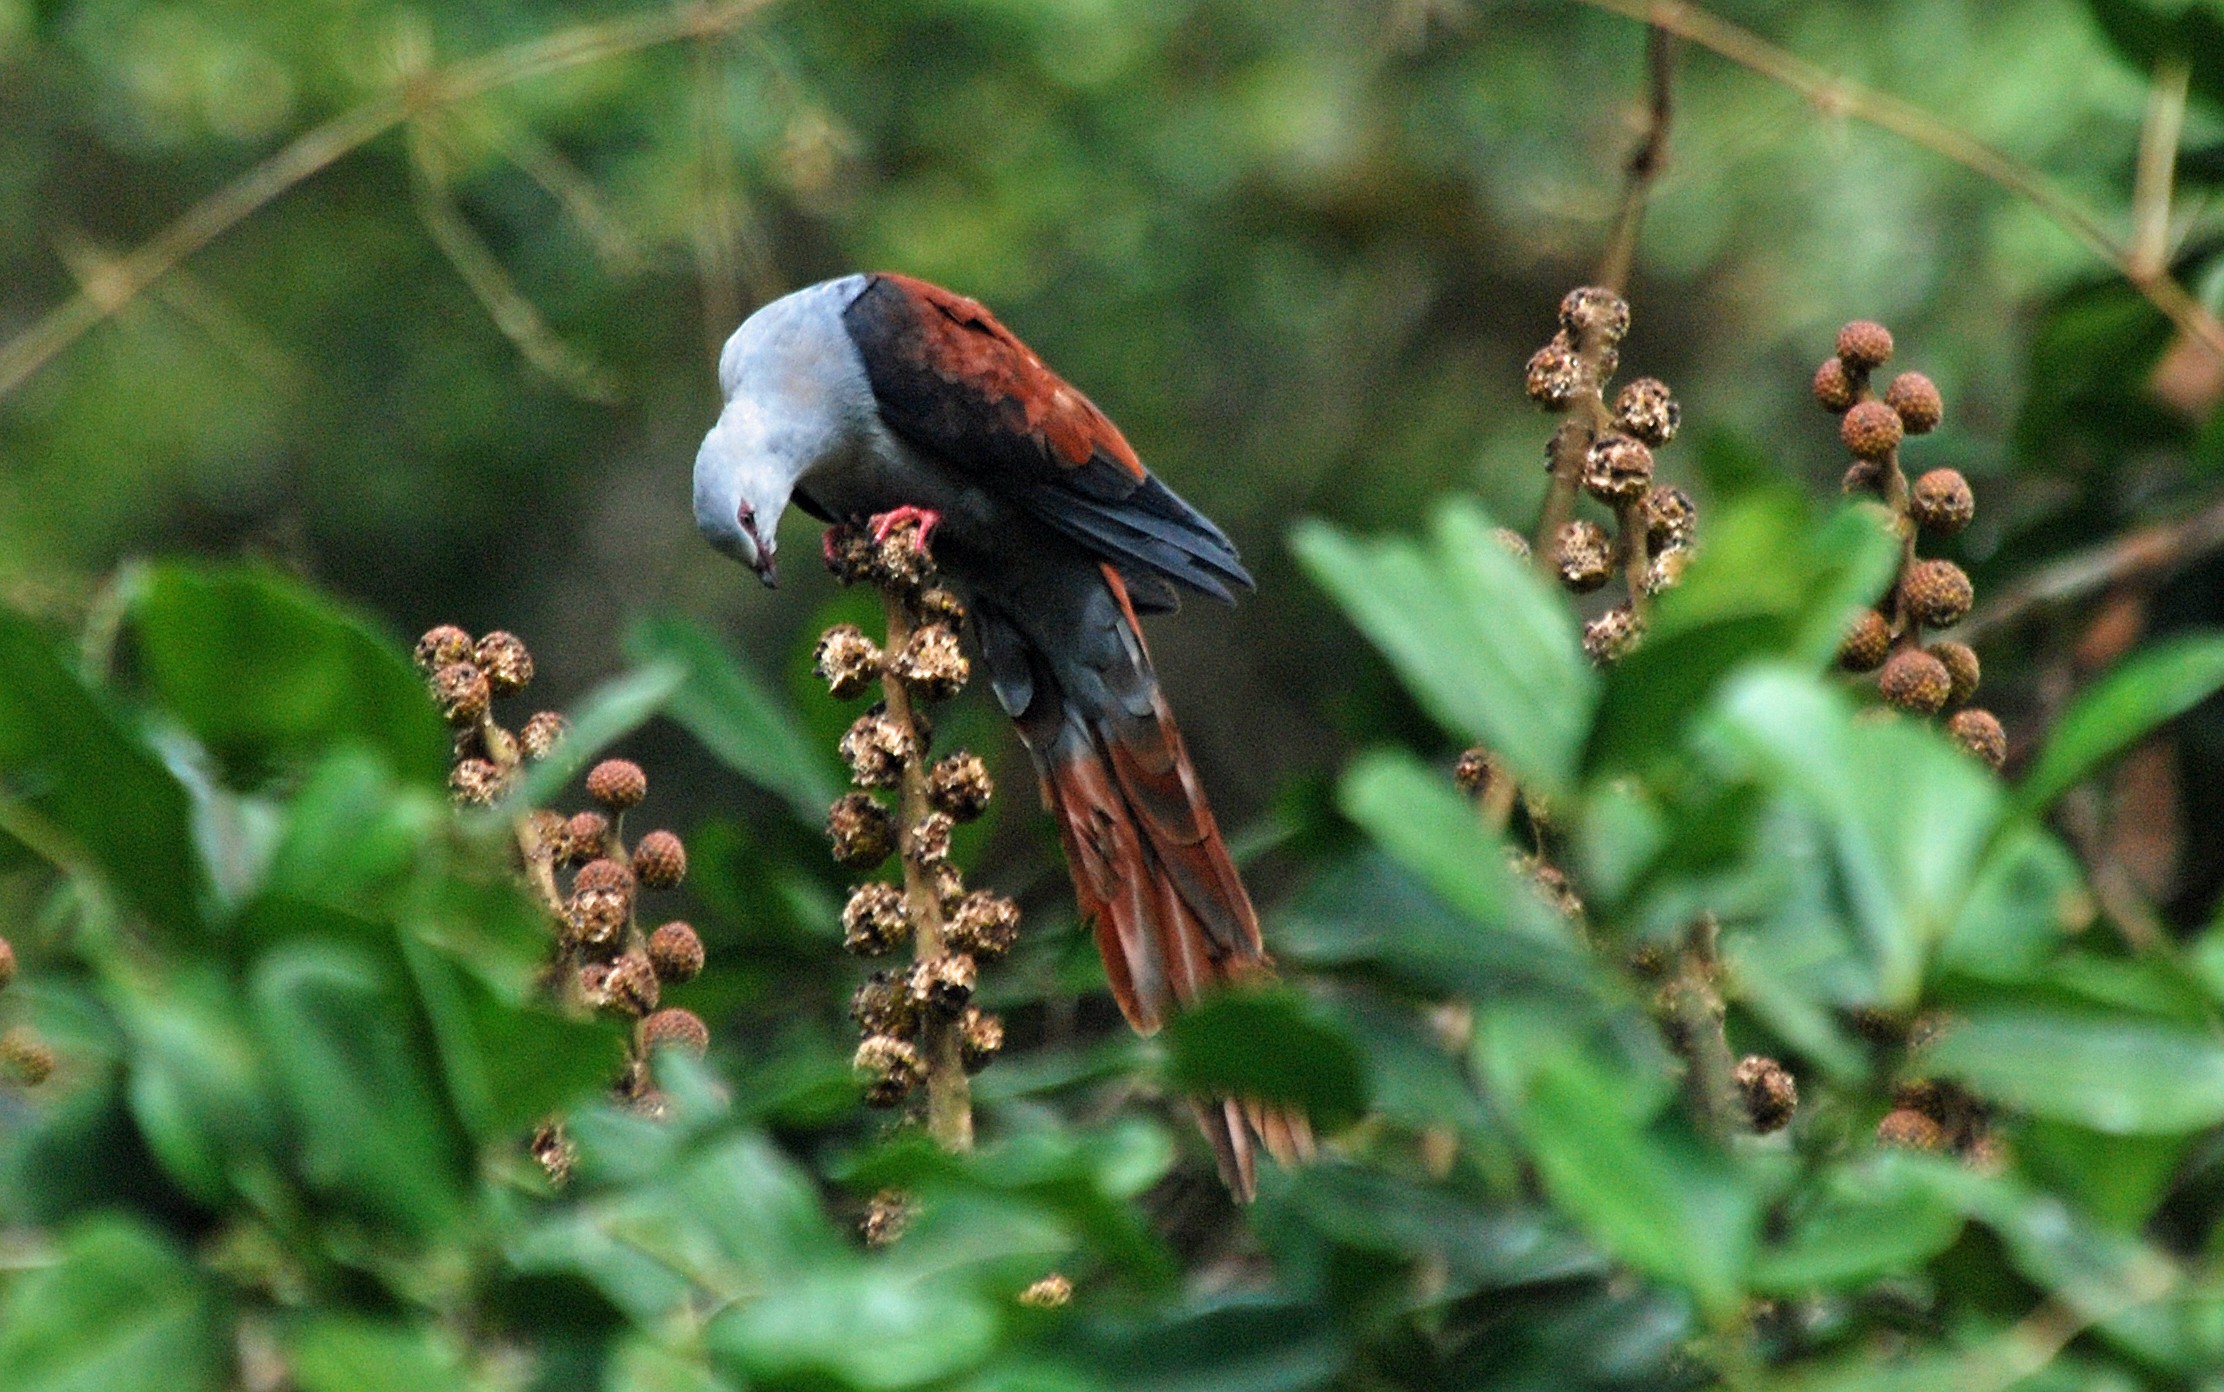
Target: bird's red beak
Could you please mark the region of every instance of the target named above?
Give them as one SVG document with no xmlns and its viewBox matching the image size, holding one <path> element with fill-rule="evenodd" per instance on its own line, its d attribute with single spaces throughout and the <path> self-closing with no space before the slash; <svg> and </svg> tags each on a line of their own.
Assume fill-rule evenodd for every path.
<svg viewBox="0 0 2224 1392">
<path fill-rule="evenodd" d="M 772 540 L 759 530 L 752 510 L 744 506 L 737 520 L 752 542 L 755 554 L 754 571 L 767 588 L 777 588 L 778 579 Z"/>
</svg>

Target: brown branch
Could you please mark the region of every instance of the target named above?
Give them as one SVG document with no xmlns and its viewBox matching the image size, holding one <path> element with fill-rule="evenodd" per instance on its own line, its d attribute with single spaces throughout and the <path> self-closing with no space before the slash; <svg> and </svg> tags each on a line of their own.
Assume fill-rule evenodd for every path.
<svg viewBox="0 0 2224 1392">
<path fill-rule="evenodd" d="M 460 105 L 519 82 L 671 42 L 738 31 L 771 0 L 706 1 L 618 19 L 581 25 L 470 59 L 404 84 L 304 133 L 267 160 L 190 209 L 163 232 L 107 267 L 105 273 L 0 348 L 0 396 L 7 395 L 87 332 L 113 316 L 183 262 L 285 192 L 414 117 Z"/>
<path fill-rule="evenodd" d="M 900 789 L 900 854 L 907 911 L 912 923 L 916 961 L 927 962 L 945 954 L 944 921 L 939 886 L 913 843 L 913 831 L 931 810 L 927 789 L 928 749 L 922 726 L 913 709 L 911 695 L 892 667 L 882 673 L 882 688 L 888 717 L 912 733 L 911 748 L 904 761 Z M 971 1150 L 974 1134 L 969 1079 L 963 1065 L 961 1041 L 956 1021 L 939 1018 L 929 1010 L 920 1027 L 920 1051 L 926 1060 L 927 1124 L 930 1135 L 945 1151 Z M 912 615 L 904 598 L 892 587 L 885 590 L 886 651 L 892 655 L 903 651 L 913 632 Z"/>
<path fill-rule="evenodd" d="M 2111 266 L 2182 331 L 2224 359 L 2224 325 L 2167 273 L 2142 269 L 2095 214 L 2032 169 L 1903 100 L 1840 77 L 1698 7 L 1675 0 L 1573 0 L 1578 3 L 1666 29 L 1799 94 L 1825 113 L 1855 119 L 1896 134 L 1976 173 L 2032 204 L 2094 255 Z"/>
<path fill-rule="evenodd" d="M 1672 31 L 1657 24 L 1650 27 L 1648 43 L 1649 98 L 1646 127 L 1625 166 L 1626 182 L 1615 231 L 1599 268 L 1596 283 L 1620 293 L 1625 291 L 1633 263 L 1643 216 L 1653 188 L 1666 165 L 1668 140 L 1673 116 L 1673 81 L 1677 39 Z"/>
<path fill-rule="evenodd" d="M 1959 637 L 1968 642 L 2021 622 L 2038 610 L 2134 580 L 2168 575 L 2224 547 L 2224 499 L 2220 499 L 2183 518 L 2142 528 L 2047 564 L 2022 578 L 1963 624 Z"/>
<path fill-rule="evenodd" d="M 2169 228 L 2174 167 L 2181 135 L 2189 87 L 2189 68 L 2182 59 L 2167 56 L 2157 64 L 2142 127 L 2133 193 L 2133 229 L 2127 259 L 2134 277 L 2159 275 L 2167 271 Z"/>
</svg>

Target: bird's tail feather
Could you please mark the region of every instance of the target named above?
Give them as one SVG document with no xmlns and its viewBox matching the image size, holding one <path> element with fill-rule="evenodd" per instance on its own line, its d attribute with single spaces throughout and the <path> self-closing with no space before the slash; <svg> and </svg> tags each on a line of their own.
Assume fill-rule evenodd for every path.
<svg viewBox="0 0 2224 1392">
<path fill-rule="evenodd" d="M 1155 681 L 1119 576 L 1107 566 L 1104 574 L 1126 625 L 1127 671 L 1098 672 L 1101 682 L 1075 682 L 1059 693 L 1055 710 L 1031 707 L 1021 725 L 1042 775 L 1044 797 L 1060 828 L 1084 921 L 1092 923 L 1115 998 L 1134 1029 L 1152 1034 L 1168 1016 L 1227 984 L 1271 977 L 1256 915 L 1197 779 L 1177 727 Z M 1249 1099 L 1196 1099 L 1196 1111 L 1230 1189 L 1246 1200 L 1254 1193 L 1258 1146 L 1286 1165 L 1309 1159 L 1314 1142 L 1303 1113 Z"/>
</svg>

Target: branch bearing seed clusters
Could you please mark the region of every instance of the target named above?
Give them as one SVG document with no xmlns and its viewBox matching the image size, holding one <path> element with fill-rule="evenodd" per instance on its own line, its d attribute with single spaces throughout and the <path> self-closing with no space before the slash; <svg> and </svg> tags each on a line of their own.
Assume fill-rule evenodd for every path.
<svg viewBox="0 0 2224 1392">
<path fill-rule="evenodd" d="M 641 915 L 642 892 L 677 889 L 688 872 L 683 840 L 670 830 L 649 830 L 628 847 L 624 819 L 649 795 L 647 773 L 631 760 L 606 759 L 587 772 L 585 790 L 594 807 L 568 815 L 545 809 L 523 810 L 515 827 L 522 867 L 546 914 L 554 937 L 548 974 L 551 991 L 565 1004 L 634 1021 L 634 1041 L 613 1092 L 645 1114 L 660 1115 L 665 1107 L 648 1064 L 652 1050 L 672 1046 L 700 1056 L 708 1050 L 709 1030 L 700 1017 L 687 1009 L 660 1006 L 663 987 L 691 980 L 704 968 L 704 946 L 692 925 L 676 919 L 646 930 Z M 456 626 L 443 625 L 426 632 L 416 646 L 415 659 L 454 735 L 450 789 L 459 806 L 490 806 L 513 786 L 522 767 L 550 756 L 566 734 L 565 718 L 551 710 L 534 713 L 514 733 L 495 720 L 494 700 L 522 692 L 534 675 L 533 657 L 517 635 L 496 631 L 476 640 Z M 533 1150 L 555 1178 L 568 1171 L 569 1146 L 551 1123 L 534 1138 Z"/>
<path fill-rule="evenodd" d="M 1680 408 L 1665 382 L 1647 376 L 1629 381 L 1608 401 L 1605 394 L 1619 366 L 1619 347 L 1630 326 L 1630 309 L 1622 296 L 1602 287 L 1581 287 L 1566 294 L 1559 308 L 1559 326 L 1551 341 L 1530 358 L 1524 379 L 1528 396 L 1546 410 L 1567 415 L 1546 451 L 1548 472 L 1576 484 L 1609 512 L 1607 523 L 1579 517 L 1560 524 L 1551 538 L 1550 571 L 1574 594 L 1600 591 L 1620 572 L 1625 590 L 1622 600 L 1585 623 L 1582 645 L 1594 664 L 1607 665 L 1626 655 L 1642 640 L 1646 600 L 1678 582 L 1689 559 L 1697 517 L 1691 497 L 1681 489 L 1656 483 L 1654 451 L 1672 441 L 1680 427 Z M 1510 531 L 1500 539 L 1518 555 L 1527 556 L 1530 548 Z"/>
<path fill-rule="evenodd" d="M 2002 724 L 1991 712 L 1971 705 L 1981 678 L 1979 659 L 1968 645 L 1946 639 L 1924 643 L 1925 630 L 1951 628 L 1965 618 L 1974 604 L 1974 590 L 1966 573 L 1951 560 L 1918 556 L 1917 539 L 1942 541 L 1962 531 L 1975 515 L 1974 495 L 1964 475 L 1951 468 L 1933 468 L 1909 482 L 1899 456 L 1906 437 L 1930 433 L 1942 420 L 1943 404 L 1938 388 L 1920 372 L 1899 372 L 1879 397 L 1872 378 L 1894 353 L 1892 334 L 1878 322 L 1854 321 L 1840 328 L 1834 354 L 1817 368 L 1811 387 L 1818 403 L 1841 418 L 1841 437 L 1853 459 L 1842 483 L 1847 494 L 1875 499 L 1902 545 L 1902 557 L 1889 589 L 1876 605 L 1853 616 L 1841 645 L 1838 664 L 1849 673 L 1876 673 L 1878 695 L 1890 707 L 1925 718 L 1945 715 L 1945 731 L 1955 743 L 1997 771 L 2006 762 L 2007 740 Z"/>
<path fill-rule="evenodd" d="M 828 566 L 843 585 L 867 583 L 883 591 L 891 616 L 892 652 L 852 624 L 825 630 L 815 650 L 814 669 L 837 699 L 853 699 L 879 688 L 884 694 L 845 733 L 838 746 L 856 787 L 831 805 L 826 828 L 835 861 L 852 871 L 874 872 L 893 856 L 903 863 L 905 885 L 870 879 L 852 889 L 841 916 L 846 950 L 873 959 L 912 944 L 913 962 L 876 971 L 854 992 L 850 1012 L 863 1037 L 853 1059 L 871 1105 L 890 1108 L 904 1104 L 926 1081 L 930 1066 L 929 1032 L 953 1033 L 966 1072 L 983 1068 L 1003 1047 L 1003 1023 L 973 1003 L 981 967 L 1005 957 L 1017 940 L 1020 916 L 1014 901 L 987 891 L 968 891 L 950 855 L 953 830 L 985 812 L 994 790 L 984 761 L 964 749 L 934 760 L 931 723 L 921 707 L 955 696 L 971 674 L 956 633 L 966 613 L 956 595 L 940 585 L 915 521 L 900 521 L 878 535 L 847 525 L 829 531 L 826 544 Z M 917 884 L 938 920 L 929 930 L 914 920 L 923 898 L 906 889 Z M 896 792 L 894 806 L 876 793 Z"/>
</svg>

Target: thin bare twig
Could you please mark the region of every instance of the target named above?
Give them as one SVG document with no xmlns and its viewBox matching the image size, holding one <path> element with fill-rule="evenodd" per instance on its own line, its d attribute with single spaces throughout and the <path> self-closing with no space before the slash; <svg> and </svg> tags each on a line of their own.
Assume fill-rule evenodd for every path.
<svg viewBox="0 0 2224 1392">
<path fill-rule="evenodd" d="M 1596 283 L 1620 293 L 1625 290 L 1631 272 L 1643 216 L 1652 191 L 1666 165 L 1668 141 L 1673 117 L 1673 84 L 1677 37 L 1671 30 L 1656 24 L 1649 28 L 1648 47 L 1649 97 L 1646 128 L 1627 162 L 1623 199 L 1612 238 L 1599 268 Z"/>
<path fill-rule="evenodd" d="M 2166 56 L 2156 67 L 2141 135 L 2133 194 L 2133 229 L 2127 257 L 2133 278 L 2158 275 L 2167 271 L 2173 177 L 2189 89 L 2189 66 L 2181 59 Z"/>
<path fill-rule="evenodd" d="M 1675 0 L 1573 0 L 1577 3 L 1662 27 L 1799 94 L 1826 113 L 1856 119 L 1896 134 L 1976 173 L 2029 202 L 2102 261 L 2114 268 L 2176 326 L 2219 358 L 2224 358 L 2224 325 L 2173 278 L 2160 270 L 2149 273 L 2134 265 L 2129 251 L 2095 214 L 2033 170 L 1910 103 L 1829 72 L 1701 8 Z"/>
<path fill-rule="evenodd" d="M 2104 590 L 2130 580 L 2164 576 L 2224 547 L 2224 499 L 2220 499 L 2185 517 L 2131 532 L 2052 562 L 2023 577 L 1965 622 L 1957 636 L 1968 642 L 2016 624 L 2042 608 Z"/>
<path fill-rule="evenodd" d="M 581 25 L 489 53 L 408 82 L 306 132 L 264 162 L 193 207 L 159 235 L 105 267 L 105 273 L 0 348 L 0 396 L 5 396 L 90 330 L 111 317 L 187 259 L 287 191 L 417 115 L 453 107 L 523 81 L 686 38 L 734 32 L 752 20 L 771 0 L 705 2 Z"/>
</svg>

